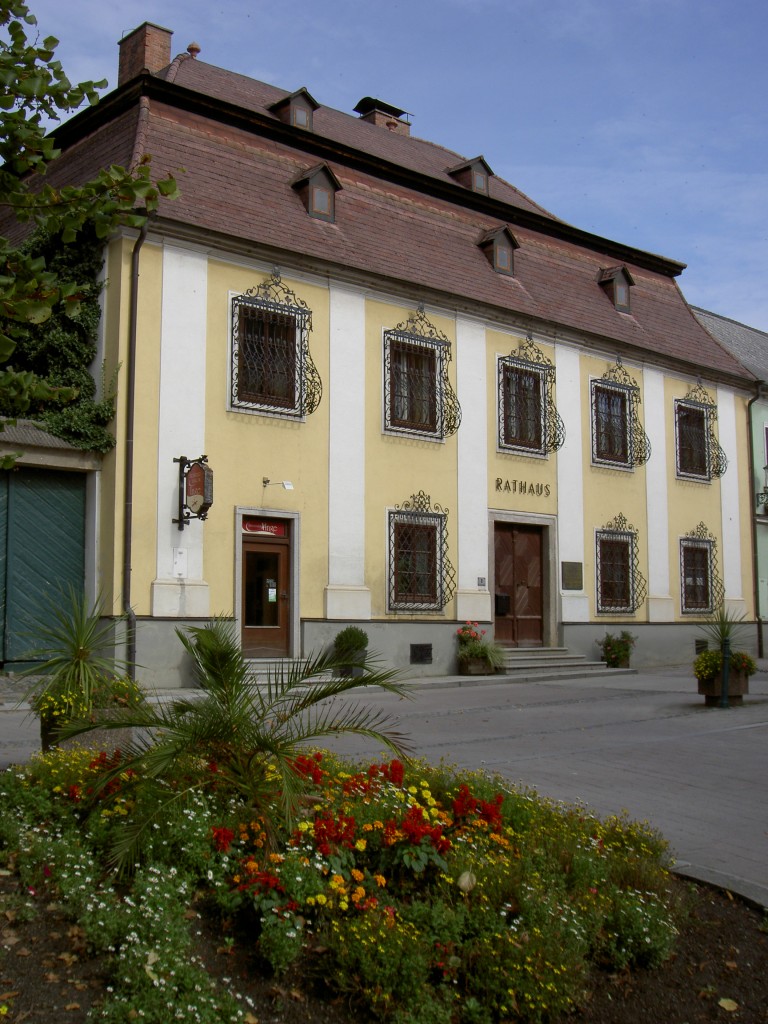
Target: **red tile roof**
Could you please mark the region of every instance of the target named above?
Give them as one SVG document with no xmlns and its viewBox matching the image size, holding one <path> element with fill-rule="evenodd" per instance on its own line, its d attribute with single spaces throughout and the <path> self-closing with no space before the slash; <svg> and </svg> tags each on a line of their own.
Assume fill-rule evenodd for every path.
<svg viewBox="0 0 768 1024">
<path fill-rule="evenodd" d="M 620 347 L 638 359 L 663 360 L 697 376 L 699 372 L 749 381 L 752 375 L 697 322 L 673 280 L 682 266 L 578 231 L 556 219 L 508 183 L 493 176 L 490 200 L 457 185 L 446 171 L 464 157 L 416 137 L 401 135 L 322 105 L 315 112 L 312 133 L 284 125 L 267 108 L 290 93 L 182 55 L 155 76 L 133 81 L 69 123 L 60 135 L 64 154 L 48 175 L 52 182 L 81 180 L 106 163 L 128 163 L 135 148 L 151 153 L 155 175 L 184 168 L 179 178 L 181 199 L 162 203 L 162 216 L 168 224 L 183 224 L 225 246 L 227 238 L 268 250 L 277 258 L 364 275 L 415 298 L 439 299 L 449 307 L 485 311 L 504 322 L 544 327 L 555 333 L 581 332 L 603 348 Z M 290 183 L 324 159 L 343 187 L 336 197 L 336 223 L 310 218 Z M 515 277 L 495 273 L 477 244 L 484 232 L 509 222 L 521 247 L 515 253 Z M 633 278 L 632 315 L 619 313 L 598 282 L 601 270 L 621 262 Z M 140 95 L 145 117 L 137 116 Z"/>
</svg>

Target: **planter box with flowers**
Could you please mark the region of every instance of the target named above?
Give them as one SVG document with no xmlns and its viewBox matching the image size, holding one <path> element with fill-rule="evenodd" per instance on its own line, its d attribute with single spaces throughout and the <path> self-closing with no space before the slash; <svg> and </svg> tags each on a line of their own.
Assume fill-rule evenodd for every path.
<svg viewBox="0 0 768 1024">
<path fill-rule="evenodd" d="M 693 664 L 693 671 L 698 683 L 698 693 L 705 697 L 706 706 L 714 706 L 720 704 L 722 693 L 723 648 L 727 640 L 731 648 L 728 684 L 729 704 L 743 704 L 743 695 L 749 693 L 749 676 L 755 673 L 757 667 L 753 658 L 746 652 L 734 649 L 737 642 L 744 639 L 746 632 L 745 617 L 722 606 L 699 628 L 713 649 L 700 652 Z"/>
<path fill-rule="evenodd" d="M 620 634 L 616 635 L 607 632 L 604 637 L 595 641 L 602 653 L 602 658 L 608 667 L 628 668 L 630 664 L 630 658 L 631 652 L 636 642 L 637 638 L 624 629 Z"/>
<path fill-rule="evenodd" d="M 91 605 L 83 593 L 72 588 L 52 595 L 51 603 L 37 624 L 40 646 L 28 656 L 35 662 L 28 674 L 36 677 L 28 697 L 31 709 L 40 718 L 41 744 L 43 751 L 60 744 L 94 747 L 111 752 L 130 741 L 130 735 L 119 729 L 93 729 L 94 723 L 119 715 L 120 709 L 135 707 L 145 700 L 144 692 L 132 679 L 120 677 L 125 665 L 113 656 L 116 646 L 124 640 L 122 620 L 112 621 L 104 616 L 101 599 Z"/>
<path fill-rule="evenodd" d="M 456 631 L 458 646 L 457 655 L 460 675 L 478 675 L 491 674 L 504 667 L 504 652 L 502 647 L 494 642 L 485 639 L 486 630 L 481 629 L 478 622 L 468 621 Z"/>
<path fill-rule="evenodd" d="M 722 695 L 722 676 L 723 658 L 721 650 L 706 650 L 698 655 L 692 667 L 698 683 L 698 693 L 705 696 L 705 703 L 710 706 L 719 703 Z M 743 704 L 743 695 L 749 693 L 749 676 L 756 672 L 756 663 L 748 653 L 741 651 L 731 652 L 728 684 L 729 702 L 735 704 Z"/>
</svg>

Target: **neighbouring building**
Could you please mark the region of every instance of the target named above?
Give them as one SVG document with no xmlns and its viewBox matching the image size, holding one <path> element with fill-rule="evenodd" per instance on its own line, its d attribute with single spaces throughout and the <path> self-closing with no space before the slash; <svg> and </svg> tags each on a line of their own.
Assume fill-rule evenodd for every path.
<svg viewBox="0 0 768 1024">
<path fill-rule="evenodd" d="M 748 405 L 749 415 L 749 452 L 751 473 L 747 482 L 746 497 L 752 516 L 753 567 L 755 612 L 759 626 L 758 647 L 760 655 L 764 654 L 763 622 L 768 614 L 768 333 L 698 307 L 692 307 L 697 318 L 710 333 L 754 375 L 756 379 Z"/>
<path fill-rule="evenodd" d="M 326 107 L 304 87 L 284 90 L 205 63 L 196 44 L 172 59 L 170 31 L 147 22 L 121 41 L 118 88 L 55 133 L 62 155 L 48 175 L 53 184 L 82 179 L 109 163 L 132 165 L 149 152 L 156 174 L 180 170 L 181 200 L 166 203 L 141 235 L 127 231 L 106 245 L 101 344 L 108 373 L 120 366 L 116 449 L 98 464 L 56 470 L 83 474 L 83 568 L 90 587 L 102 586 L 115 614 L 128 606 L 135 616 L 138 675 L 156 686 L 181 683 L 182 650 L 173 630 L 219 613 L 235 618 L 245 652 L 256 658 L 299 657 L 328 643 L 344 624 L 361 624 L 386 661 L 413 676 L 454 671 L 457 624 L 476 619 L 504 645 L 569 648 L 596 657 L 595 639 L 625 628 L 636 634 L 635 665 L 692 660 L 697 623 L 721 603 L 754 617 L 747 414 L 755 377 L 699 324 L 676 285 L 683 264 L 589 234 L 556 218 L 495 173 L 484 156 L 465 157 L 414 136 L 404 110 L 366 96 L 350 114 Z"/>
</svg>

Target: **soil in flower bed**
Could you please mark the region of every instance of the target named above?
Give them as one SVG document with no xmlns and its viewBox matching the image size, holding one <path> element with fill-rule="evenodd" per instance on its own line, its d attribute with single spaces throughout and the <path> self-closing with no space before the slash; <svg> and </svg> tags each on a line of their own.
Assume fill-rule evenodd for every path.
<svg viewBox="0 0 768 1024">
<path fill-rule="evenodd" d="M 566 1019 L 567 1024 L 705 1024 L 709 1022 L 768 1023 L 768 917 L 729 894 L 683 883 L 688 891 L 689 914 L 672 958 L 658 970 L 595 974 L 591 996 L 584 1007 Z M 8 1008 L 3 1020 L 33 1024 L 60 1022 L 82 1024 L 92 1006 L 97 1005 L 109 980 L 108 959 L 89 957 L 79 928 L 67 920 L 50 894 L 40 891 L 31 896 L 22 892 L 14 875 L 0 875 L 0 1005 Z M 369 1015 L 344 997 L 335 997 L 322 987 L 322 952 L 316 953 L 316 971 L 293 972 L 276 980 L 264 972 L 246 935 L 236 932 L 222 933 L 220 922 L 197 909 L 189 915 L 195 937 L 195 953 L 204 960 L 212 977 L 226 980 L 243 995 L 244 1018 L 251 1024 L 356 1024 Z M 30 920 L 19 906 L 31 899 L 34 906 Z"/>
</svg>

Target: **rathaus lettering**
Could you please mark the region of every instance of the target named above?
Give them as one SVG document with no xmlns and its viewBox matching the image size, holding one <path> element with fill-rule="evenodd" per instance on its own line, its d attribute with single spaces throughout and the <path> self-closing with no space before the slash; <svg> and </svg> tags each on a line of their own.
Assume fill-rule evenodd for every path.
<svg viewBox="0 0 768 1024">
<path fill-rule="evenodd" d="M 506 480 L 502 478 L 496 478 L 495 485 L 495 490 L 498 492 L 524 494 L 539 496 L 549 497 L 551 492 L 550 485 L 546 484 L 527 482 L 523 480 Z"/>
</svg>

